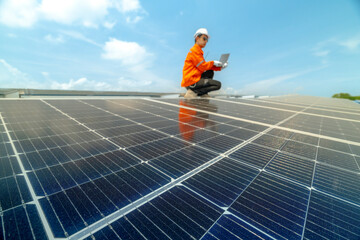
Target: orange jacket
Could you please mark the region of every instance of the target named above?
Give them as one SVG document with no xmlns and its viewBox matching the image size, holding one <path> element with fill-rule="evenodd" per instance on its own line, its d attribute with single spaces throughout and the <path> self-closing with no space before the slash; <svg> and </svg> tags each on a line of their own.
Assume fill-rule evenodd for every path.
<svg viewBox="0 0 360 240">
<path fill-rule="evenodd" d="M 215 67 L 214 65 L 214 61 L 205 62 L 205 60 L 203 56 L 203 51 L 199 45 L 195 44 L 190 50 L 186 57 L 183 69 L 183 78 L 181 83 L 181 87 L 186 87 L 192 85 L 200 80 L 201 76 L 202 73 L 207 70 L 211 70 L 220 71 L 222 67 Z"/>
</svg>

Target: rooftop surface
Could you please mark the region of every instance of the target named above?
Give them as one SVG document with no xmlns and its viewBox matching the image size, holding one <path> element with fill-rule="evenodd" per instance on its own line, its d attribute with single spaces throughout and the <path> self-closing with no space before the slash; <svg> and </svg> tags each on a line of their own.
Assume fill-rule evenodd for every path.
<svg viewBox="0 0 360 240">
<path fill-rule="evenodd" d="M 299 96 L 285 96 L 262 99 L 165 99 L 159 98 L 127 99 L 36 99 L 0 100 L 0 239 L 227 239 L 360 239 L 360 105 L 347 100 Z"/>
</svg>

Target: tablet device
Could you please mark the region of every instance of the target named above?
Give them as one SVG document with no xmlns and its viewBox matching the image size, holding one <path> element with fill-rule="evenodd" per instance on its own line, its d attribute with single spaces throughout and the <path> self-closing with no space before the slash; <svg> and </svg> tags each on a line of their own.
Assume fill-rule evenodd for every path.
<svg viewBox="0 0 360 240">
<path fill-rule="evenodd" d="M 228 54 L 222 54 L 219 61 L 224 65 L 227 61 L 228 63 L 228 60 L 230 53 L 226 53 Z"/>
</svg>

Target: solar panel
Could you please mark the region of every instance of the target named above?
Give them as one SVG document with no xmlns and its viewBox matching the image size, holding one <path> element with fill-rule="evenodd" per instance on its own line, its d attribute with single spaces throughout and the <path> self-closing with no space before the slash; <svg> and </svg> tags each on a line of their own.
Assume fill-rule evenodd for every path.
<svg viewBox="0 0 360 240">
<path fill-rule="evenodd" d="M 0 239 L 239 239 L 359 239 L 360 232 L 360 106 L 347 101 L 322 98 L 297 96 L 288 96 L 263 99 L 164 99 L 160 98 L 136 99 L 38 99 L 0 100 Z"/>
</svg>

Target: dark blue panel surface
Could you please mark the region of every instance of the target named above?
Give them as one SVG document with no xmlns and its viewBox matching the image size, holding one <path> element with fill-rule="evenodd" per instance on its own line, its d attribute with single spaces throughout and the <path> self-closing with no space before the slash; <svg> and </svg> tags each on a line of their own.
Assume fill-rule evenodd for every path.
<svg viewBox="0 0 360 240">
<path fill-rule="evenodd" d="M 255 177 L 259 172 L 258 170 L 251 168 L 236 161 L 228 158 L 225 158 L 214 164 L 197 174 L 183 182 L 183 184 L 189 187 L 215 203 L 222 207 L 229 206 L 248 185 Z"/>
<path fill-rule="evenodd" d="M 103 129 L 97 130 L 102 136 L 109 137 L 116 137 L 128 134 L 132 134 L 137 132 L 141 132 L 149 130 L 149 128 L 136 124 L 132 124 L 134 125 L 123 126 L 112 128 Z"/>
<path fill-rule="evenodd" d="M 288 152 L 294 154 L 311 159 L 315 159 L 316 157 L 316 153 L 317 149 L 315 146 L 297 142 L 293 141 L 289 141 L 282 147 L 281 151 Z"/>
<path fill-rule="evenodd" d="M 14 208 L 4 212 L 4 225 L 5 239 L 35 239 L 32 233 L 30 223 L 29 225 L 28 219 L 26 214 L 26 210 L 23 206 L 19 206 L 19 207 Z"/>
<path fill-rule="evenodd" d="M 286 140 L 283 138 L 281 138 L 273 136 L 266 134 L 264 134 L 264 135 L 254 140 L 253 142 L 258 144 L 274 148 L 275 149 L 280 149 L 283 144 L 284 144 Z"/>
<path fill-rule="evenodd" d="M 326 139 L 320 139 L 319 146 L 326 148 L 335 150 L 347 153 L 352 153 L 350 149 L 349 144 L 339 142 Z"/>
<path fill-rule="evenodd" d="M 38 186 L 37 185 L 37 181 L 39 182 L 42 188 L 45 192 L 45 194 L 49 194 L 48 195 L 61 191 L 62 189 L 61 187 L 52 173 L 48 168 L 44 168 L 33 172 L 35 176 L 32 176 L 31 172 L 30 174 L 29 174 L 32 185 L 34 185 L 36 189 L 40 187 Z"/>
<path fill-rule="evenodd" d="M 341 201 L 329 196 L 313 191 L 311 195 L 304 235 L 304 239 L 360 239 L 360 207 Z"/>
<path fill-rule="evenodd" d="M 7 157 L 11 155 L 15 155 L 14 154 L 12 147 L 10 143 L 6 143 L 0 142 L 0 157 Z"/>
<path fill-rule="evenodd" d="M 153 160 L 149 161 L 149 164 L 157 168 L 172 177 L 175 178 L 179 177 L 189 172 L 199 166 L 211 160 L 217 156 L 216 154 L 201 148 L 195 146 L 191 146 L 164 156 Z"/>
<path fill-rule="evenodd" d="M 214 137 L 219 136 L 219 134 L 214 132 L 203 129 L 193 129 L 195 130 L 187 131 L 187 130 L 177 136 L 182 139 L 193 143 L 197 143 L 202 142 L 208 139 L 210 139 Z"/>
<path fill-rule="evenodd" d="M 273 128 L 275 129 L 273 129 L 267 133 L 270 135 L 271 135 L 283 138 L 287 138 L 287 139 L 292 137 L 294 133 L 292 132 L 287 131 L 279 129 Z"/>
<path fill-rule="evenodd" d="M 313 187 L 319 190 L 332 194 L 341 198 L 346 199 L 360 205 L 360 175 L 356 173 L 349 172 L 344 170 L 338 169 L 328 166 L 317 164 L 316 167 L 314 179 Z"/>
<path fill-rule="evenodd" d="M 231 158 L 248 163 L 257 167 L 263 168 L 273 157 L 276 153 L 276 151 L 253 144 L 247 144 L 247 145 L 241 148 L 228 156 Z"/>
<path fill-rule="evenodd" d="M 262 172 L 230 207 L 229 211 L 275 238 L 278 239 L 301 239 L 307 207 L 309 191 L 308 189 Z"/>
<path fill-rule="evenodd" d="M 360 158 L 360 146 L 354 145 L 350 145 L 351 151 L 352 153 L 358 155 Z"/>
<path fill-rule="evenodd" d="M 21 173 L 21 171 L 18 163 L 16 158 L 14 157 L 2 157 L 4 158 L 0 158 L 0 179 L 6 177 Z"/>
<path fill-rule="evenodd" d="M 334 151 L 326 149 L 320 148 L 318 149 L 318 153 L 317 160 L 321 162 L 322 162 L 335 166 L 353 171 L 360 171 L 358 166 L 353 156 L 352 155 Z"/>
<path fill-rule="evenodd" d="M 46 233 L 42 223 L 37 209 L 35 205 L 31 204 L 27 205 L 26 206 L 26 210 L 28 214 L 30 221 L 30 222 L 34 236 L 35 239 L 39 240 L 43 239 L 47 239 Z"/>
<path fill-rule="evenodd" d="M 4 178 L 0 179 L 0 204 L 3 211 L 17 206 L 30 201 L 32 200 L 30 193 L 23 176 L 11 176 Z"/>
<path fill-rule="evenodd" d="M 122 218 L 111 224 L 120 237 L 127 239 L 142 239 L 141 235 L 146 238 L 153 239 L 157 237 L 161 239 L 199 239 L 214 222 L 218 219 L 223 211 L 210 203 L 202 199 L 187 189 L 180 187 L 176 187 L 154 199 Z"/>
<path fill-rule="evenodd" d="M 5 239 L 3 228 L 3 215 L 1 215 L 0 218 L 0 239 Z"/>
<path fill-rule="evenodd" d="M 206 148 L 219 153 L 223 153 L 235 147 L 243 142 L 242 140 L 230 137 L 228 137 L 224 135 L 221 135 L 210 139 L 206 141 L 201 142 L 200 145 Z"/>
<path fill-rule="evenodd" d="M 81 185 L 81 188 L 79 187 L 72 188 L 66 191 L 65 192 L 65 193 L 84 221 L 89 225 L 101 219 L 102 217 L 100 212 L 98 208 L 95 206 L 93 201 L 91 201 L 94 197 L 92 193 L 91 194 L 91 189 L 92 183 L 88 183 Z M 97 190 L 97 192 L 101 193 L 95 186 L 93 190 Z M 110 210 L 110 205 L 109 208 Z"/>
<path fill-rule="evenodd" d="M 229 132 L 225 135 L 230 136 L 244 140 L 247 140 L 254 136 L 258 134 L 259 132 L 249 130 L 245 129 L 236 129 L 236 130 Z"/>
<path fill-rule="evenodd" d="M 93 239 L 100 240 L 112 240 L 121 239 L 113 230 L 113 229 L 108 226 L 96 232 L 92 235 L 84 239 L 85 240 L 95 240 Z"/>
<path fill-rule="evenodd" d="M 48 220 L 51 228 L 55 236 L 59 236 L 64 237 L 65 233 L 61 231 L 61 226 L 62 226 L 67 234 L 71 235 L 84 228 L 86 224 L 74 207 L 70 200 L 64 192 L 59 192 L 59 193 L 49 196 L 50 203 L 46 198 L 40 199 L 40 202 L 45 212 L 46 217 Z M 60 226 L 59 220 L 61 224 Z"/>
<path fill-rule="evenodd" d="M 244 239 L 272 239 L 272 238 L 244 222 L 240 220 L 234 216 L 230 215 L 223 215 L 216 223 L 212 228 L 210 228 L 206 235 L 202 239 L 206 240 L 219 239 L 233 240 Z"/>
<path fill-rule="evenodd" d="M 41 199 L 42 206 L 46 209 L 46 215 L 49 219 L 50 224 L 53 231 L 60 235 L 62 234 L 59 226 L 59 222 L 56 217 L 57 215 L 66 232 L 70 235 L 84 228 L 86 224 L 89 225 L 112 213 L 133 201 L 137 200 L 149 193 L 170 182 L 170 179 L 146 164 L 142 164 L 108 175 L 104 178 L 99 178 L 92 182 L 88 182 L 70 189 L 49 196 L 51 207 L 46 200 Z"/>
<path fill-rule="evenodd" d="M 149 131 L 139 132 L 140 133 L 127 134 L 126 136 L 116 137 L 109 139 L 113 142 L 124 148 L 141 144 L 148 142 L 153 141 L 167 137 L 168 136 L 164 134 L 154 130 L 147 130 Z"/>
<path fill-rule="evenodd" d="M 310 187 L 311 185 L 314 167 L 315 163 L 314 161 L 302 159 L 297 157 L 288 155 L 283 153 L 278 153 L 272 160 L 266 168 L 267 171 L 273 172 L 282 176 L 301 183 L 306 185 Z"/>
<path fill-rule="evenodd" d="M 49 168 L 50 171 L 57 181 L 62 188 L 63 189 L 67 189 L 72 187 L 76 185 L 76 183 L 66 170 L 64 168 L 62 165 L 57 165 Z"/>
<path fill-rule="evenodd" d="M 183 148 L 189 145 L 189 143 L 184 142 L 177 139 L 171 138 L 166 138 L 164 139 L 145 144 L 133 147 L 128 148 L 127 150 L 138 157 L 138 158 L 143 160 L 144 161 L 150 160 L 154 158 L 158 157 Z"/>
</svg>

